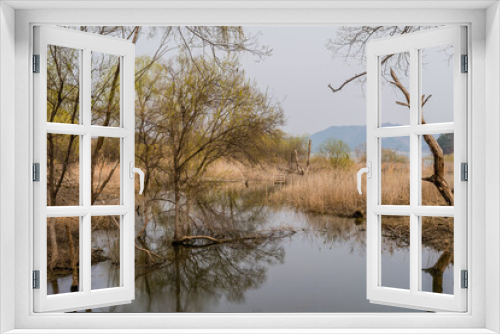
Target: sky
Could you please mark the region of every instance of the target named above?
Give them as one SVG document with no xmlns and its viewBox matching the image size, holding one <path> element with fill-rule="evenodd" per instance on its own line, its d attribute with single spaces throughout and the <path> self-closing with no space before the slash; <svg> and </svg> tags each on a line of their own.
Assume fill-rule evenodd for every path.
<svg viewBox="0 0 500 334">
<path fill-rule="evenodd" d="M 268 87 L 275 97 L 282 102 L 287 121 L 284 130 L 295 134 L 314 133 L 322 130 L 331 125 L 358 125 L 366 123 L 364 95 L 360 84 L 354 84 L 339 92 L 334 93 L 326 86 L 330 83 L 335 87 L 351 76 L 364 71 L 364 67 L 357 64 L 358 60 L 352 60 L 347 63 L 344 58 L 333 58 L 331 51 L 327 50 L 326 45 L 327 39 L 333 37 L 335 27 L 301 27 L 250 27 L 246 29 L 253 33 L 261 32 L 260 42 L 273 49 L 272 55 L 257 63 L 249 56 L 242 58 L 242 63 L 247 75 L 255 79 L 258 84 L 264 88 Z"/>
<path fill-rule="evenodd" d="M 366 125 L 366 103 L 364 86 L 359 83 L 350 83 L 341 92 L 334 93 L 327 87 L 328 83 L 336 87 L 352 76 L 365 71 L 365 66 L 356 59 L 347 59 L 341 56 L 336 56 L 326 48 L 327 40 L 334 36 L 337 26 L 267 26 L 257 27 L 245 27 L 245 33 L 259 34 L 258 41 L 272 49 L 272 55 L 257 62 L 255 57 L 248 55 L 241 56 L 241 65 L 247 76 L 255 81 L 263 90 L 267 89 L 281 103 L 285 113 L 286 123 L 282 130 L 294 134 L 312 134 L 334 125 Z M 452 121 L 453 76 L 451 71 L 449 51 L 441 47 L 426 51 L 423 59 L 424 65 L 422 72 L 422 93 L 433 95 L 426 106 L 425 113 L 428 122 Z M 394 124 L 408 124 L 408 110 L 395 104 L 396 99 L 401 100 L 401 94 L 391 85 L 387 84 L 382 87 L 382 121 Z M 145 39 L 137 44 L 137 55 L 150 54 L 154 48 L 155 41 Z M 409 82 L 408 78 L 401 77 L 402 82 Z"/>
</svg>

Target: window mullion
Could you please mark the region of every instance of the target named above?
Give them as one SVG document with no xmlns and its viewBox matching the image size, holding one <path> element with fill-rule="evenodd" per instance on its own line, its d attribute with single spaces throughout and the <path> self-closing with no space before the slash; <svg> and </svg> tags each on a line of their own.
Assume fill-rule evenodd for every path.
<svg viewBox="0 0 500 334">
<path fill-rule="evenodd" d="M 418 243 L 419 239 L 418 226 L 419 218 L 412 210 L 418 205 L 419 191 L 419 165 L 419 144 L 418 135 L 413 132 L 418 125 L 419 105 L 419 90 L 420 82 L 419 53 L 417 49 L 413 48 L 410 51 L 410 126 L 411 130 L 410 137 L 410 206 L 411 210 L 410 219 L 410 290 L 413 294 L 418 291 L 419 275 L 419 264 L 420 260 Z"/>
<path fill-rule="evenodd" d="M 411 128 L 408 126 L 399 126 L 395 127 L 380 127 L 373 130 L 373 135 L 380 138 L 395 137 L 407 136 L 411 133 Z"/>
<path fill-rule="evenodd" d="M 82 182 L 80 187 L 83 189 L 82 204 L 86 211 L 86 213 L 83 217 L 82 227 L 83 241 L 80 249 L 83 267 L 81 275 L 83 278 L 83 291 L 87 293 L 91 292 L 91 217 L 90 213 L 91 199 L 91 134 L 89 130 L 87 133 L 82 136 L 83 142 L 81 153 Z M 82 88 L 82 116 L 83 125 L 89 129 L 91 124 L 91 50 L 87 48 L 83 50 L 82 65 L 82 80 L 81 84 Z"/>
<path fill-rule="evenodd" d="M 454 133 L 454 127 L 455 127 L 453 122 L 449 122 L 445 123 L 437 123 L 433 124 L 417 125 L 414 129 L 413 127 L 412 132 L 419 135 L 430 134 L 435 134 L 433 135 L 439 134 L 439 135 L 447 133 Z"/>
<path fill-rule="evenodd" d="M 373 206 L 373 213 L 377 214 L 378 215 L 389 215 L 398 216 L 403 215 L 407 216 L 410 214 L 411 210 L 409 205 L 375 205 L 377 206 Z"/>
<path fill-rule="evenodd" d="M 130 134 L 128 130 L 126 129 L 115 127 L 93 126 L 91 126 L 90 129 L 92 136 L 97 137 L 104 137 L 119 138 L 123 138 Z"/>
</svg>

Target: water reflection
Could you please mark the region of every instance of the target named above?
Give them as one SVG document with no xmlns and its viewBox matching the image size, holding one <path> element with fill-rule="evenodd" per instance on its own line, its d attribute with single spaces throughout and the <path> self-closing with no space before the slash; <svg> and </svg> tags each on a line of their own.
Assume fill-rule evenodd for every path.
<svg viewBox="0 0 500 334">
<path fill-rule="evenodd" d="M 437 293 L 453 294 L 453 253 L 448 251 L 438 252 L 427 249 L 423 252 L 428 256 L 423 255 L 429 262 L 434 264 L 423 269 L 424 275 L 423 273 L 422 291 L 425 291 Z M 437 260 L 433 260 L 436 258 L 437 256 Z"/>
<path fill-rule="evenodd" d="M 352 219 L 301 213 L 285 207 L 276 208 L 266 205 L 261 192 L 269 190 L 248 189 L 244 191 L 234 191 L 216 192 L 202 198 L 192 198 L 193 222 L 186 233 L 203 234 L 208 230 L 215 236 L 230 225 L 232 235 L 267 233 L 265 238 L 243 239 L 229 243 L 217 244 L 208 244 L 198 241 L 188 245 L 172 246 L 173 220 L 166 204 L 157 213 L 153 222 L 149 224 L 142 238 L 137 239 L 136 260 L 136 297 L 133 303 L 91 310 L 95 312 L 342 312 L 403 312 L 408 310 L 371 304 L 366 299 L 366 222 L 361 219 Z M 445 253 L 426 246 L 422 255 L 427 266 L 422 275 L 422 286 L 439 293 L 453 291 L 452 279 L 453 259 Z M 408 245 L 397 238 L 388 237 L 387 242 L 393 250 L 382 255 L 393 258 L 387 270 L 398 278 L 408 259 Z M 94 265 L 93 272 L 100 273 L 100 286 L 117 286 L 119 267 L 107 260 Z M 61 277 L 54 283 L 61 292 L 71 285 L 71 277 Z M 143 216 L 137 216 L 138 232 L 142 225 Z"/>
</svg>

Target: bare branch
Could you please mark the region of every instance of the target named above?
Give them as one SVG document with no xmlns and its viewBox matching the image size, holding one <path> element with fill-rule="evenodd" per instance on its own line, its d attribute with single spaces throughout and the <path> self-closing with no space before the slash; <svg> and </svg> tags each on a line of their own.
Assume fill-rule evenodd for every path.
<svg viewBox="0 0 500 334">
<path fill-rule="evenodd" d="M 394 70 L 391 67 L 390 72 L 391 76 L 393 79 L 395 81 L 390 83 L 394 85 L 403 93 L 403 94 L 406 100 L 406 104 L 407 104 L 409 108 L 410 100 L 410 94 L 409 92 L 403 84 L 401 83 Z"/>
<path fill-rule="evenodd" d="M 331 89 L 333 93 L 335 93 L 341 90 L 348 84 L 351 82 L 364 76 L 368 73 L 365 71 L 350 78 L 345 81 L 337 88 L 332 87 L 331 83 L 330 85 L 329 83 L 327 87 Z"/>
</svg>

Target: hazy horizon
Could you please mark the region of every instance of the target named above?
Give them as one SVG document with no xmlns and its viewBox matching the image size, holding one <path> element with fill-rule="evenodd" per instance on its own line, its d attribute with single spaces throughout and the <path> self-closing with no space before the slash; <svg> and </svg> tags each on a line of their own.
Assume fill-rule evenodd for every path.
<svg viewBox="0 0 500 334">
<path fill-rule="evenodd" d="M 272 49 L 272 55 L 257 61 L 255 56 L 244 53 L 241 57 L 241 65 L 247 77 L 255 81 L 262 90 L 268 90 L 282 105 L 287 123 L 281 128 L 288 133 L 298 135 L 310 135 L 324 130 L 331 126 L 366 125 L 366 103 L 363 84 L 355 82 L 346 85 L 342 91 L 334 93 L 326 86 L 330 84 L 336 88 L 347 79 L 366 70 L 360 60 L 341 56 L 334 57 L 332 52 L 326 48 L 327 39 L 333 37 L 337 26 L 246 26 L 244 31 L 252 35 L 258 34 L 258 41 Z M 404 124 L 408 117 L 407 109 L 395 104 L 396 98 L 400 99 L 399 93 L 387 83 L 382 92 L 382 106 L 384 110 L 384 123 Z M 445 87 L 436 80 L 428 79 L 423 82 L 423 92 L 430 91 L 433 96 L 428 105 L 446 114 L 450 114 L 449 103 L 453 95 L 452 87 Z M 426 65 L 427 72 L 432 71 L 434 79 L 450 75 L 451 66 L 442 66 L 442 61 L 449 61 L 449 54 L 435 52 L 431 54 L 434 63 Z M 137 46 L 137 55 L 150 55 L 155 45 L 155 38 L 150 39 L 140 39 Z M 167 58 L 175 57 L 175 51 L 169 51 Z M 400 78 L 405 82 L 409 78 Z"/>
</svg>

